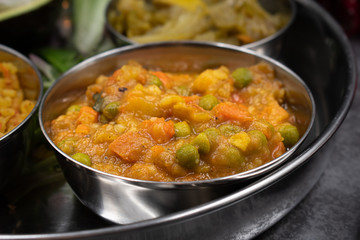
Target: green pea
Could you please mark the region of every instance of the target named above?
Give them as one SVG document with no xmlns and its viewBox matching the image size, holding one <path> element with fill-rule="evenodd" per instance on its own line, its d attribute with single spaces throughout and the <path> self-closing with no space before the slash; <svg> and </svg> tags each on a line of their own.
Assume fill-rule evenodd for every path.
<svg viewBox="0 0 360 240">
<path fill-rule="evenodd" d="M 215 145 L 217 141 L 217 137 L 220 135 L 220 131 L 218 129 L 214 128 L 207 128 L 204 132 L 209 140 L 211 146 L 214 146 Z"/>
<path fill-rule="evenodd" d="M 274 126 L 270 123 L 264 120 L 256 120 L 258 121 L 254 121 L 252 125 L 255 129 L 257 129 L 261 131 L 269 138 L 275 134 L 275 130 Z"/>
<path fill-rule="evenodd" d="M 176 151 L 176 158 L 180 166 L 190 169 L 191 169 L 195 167 L 199 164 L 200 160 L 200 156 L 197 148 L 194 146 L 190 144 L 185 144 Z"/>
<path fill-rule="evenodd" d="M 184 96 L 188 96 L 190 95 L 190 91 L 188 87 L 184 86 L 178 86 L 174 87 L 175 90 L 179 95 Z"/>
<path fill-rule="evenodd" d="M 67 110 L 66 112 L 68 113 L 71 112 L 79 112 L 81 108 L 81 106 L 77 105 L 71 105 Z"/>
<path fill-rule="evenodd" d="M 222 154 L 220 155 L 218 160 L 220 164 L 221 165 L 232 168 L 241 167 L 245 162 L 245 158 L 237 148 L 232 146 L 228 146 L 224 147 L 224 145 L 221 149 Z"/>
<path fill-rule="evenodd" d="M 251 140 L 250 144 L 248 148 L 251 151 L 259 150 L 263 149 L 263 147 L 267 146 L 267 139 L 266 137 L 261 131 L 257 130 L 252 130 L 248 132 L 247 132 Z"/>
<path fill-rule="evenodd" d="M 236 147 L 229 147 L 225 155 L 228 159 L 229 163 L 229 166 L 234 167 L 239 167 L 241 165 L 245 162 L 245 158 Z"/>
<path fill-rule="evenodd" d="M 105 114 L 101 114 L 99 120 L 101 123 L 108 123 L 109 121 L 109 119 L 108 118 L 103 115 Z"/>
<path fill-rule="evenodd" d="M 93 104 L 93 109 L 98 112 L 101 112 L 102 110 L 104 99 L 102 96 L 102 93 L 96 93 L 93 95 L 93 99 L 95 100 L 94 106 Z"/>
<path fill-rule="evenodd" d="M 71 153 L 72 155 L 75 149 L 75 142 L 76 142 L 74 138 L 67 138 L 63 140 L 57 144 L 57 148 L 58 147 L 65 153 L 70 155 Z"/>
<path fill-rule="evenodd" d="M 218 104 L 219 104 L 219 102 L 217 98 L 215 96 L 211 95 L 206 95 L 202 97 L 201 97 L 199 101 L 199 106 L 206 110 L 210 110 Z"/>
<path fill-rule="evenodd" d="M 112 102 L 108 104 L 107 104 L 103 110 L 103 114 L 106 118 L 110 120 L 114 118 L 118 113 L 118 108 L 120 105 L 120 103 L 118 102 Z"/>
<path fill-rule="evenodd" d="M 285 147 L 289 148 L 296 144 L 296 143 L 299 139 L 300 138 L 298 130 L 296 127 L 290 124 L 282 124 L 281 126 L 280 124 L 279 131 L 280 133 L 283 138 L 283 142 L 285 146 Z"/>
<path fill-rule="evenodd" d="M 77 161 L 86 165 L 89 166 L 91 165 L 91 161 L 90 157 L 86 154 L 82 153 L 75 153 L 75 154 L 71 156 L 71 157 Z"/>
<path fill-rule="evenodd" d="M 163 86 L 162 85 L 162 81 L 156 76 L 155 75 L 151 75 L 147 82 L 147 84 L 151 85 L 155 85 L 159 87 Z"/>
<path fill-rule="evenodd" d="M 251 83 L 253 76 L 252 78 L 252 74 L 250 70 L 246 68 L 238 68 L 232 72 L 232 76 L 234 80 L 234 86 L 239 89 L 241 89 L 245 87 Z"/>
<path fill-rule="evenodd" d="M 184 121 L 180 122 L 174 124 L 175 130 L 175 137 L 185 137 L 190 135 L 191 133 L 191 129 L 188 123 Z"/>
<path fill-rule="evenodd" d="M 242 131 L 242 130 L 239 126 L 230 124 L 224 124 L 219 127 L 219 132 L 220 130 L 221 134 L 227 137 L 229 137 L 233 135 Z"/>
<path fill-rule="evenodd" d="M 197 147 L 199 152 L 205 154 L 209 153 L 210 149 L 210 142 L 206 134 L 205 133 L 201 133 L 193 139 L 192 144 Z"/>
</svg>

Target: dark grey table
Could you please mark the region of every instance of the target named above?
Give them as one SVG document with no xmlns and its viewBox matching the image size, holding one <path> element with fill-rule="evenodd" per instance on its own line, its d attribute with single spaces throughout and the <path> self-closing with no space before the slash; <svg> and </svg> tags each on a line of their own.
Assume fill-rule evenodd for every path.
<svg viewBox="0 0 360 240">
<path fill-rule="evenodd" d="M 360 89 L 357 88 L 355 97 L 351 108 L 345 120 L 332 139 L 330 140 L 335 142 L 334 154 L 322 176 L 316 185 L 310 192 L 305 199 L 280 221 L 267 231 L 260 235 L 256 240 L 283 239 L 312 239 L 323 240 L 334 239 L 345 240 L 360 239 Z M 357 58 L 358 73 L 360 68 L 360 35 L 351 38 L 350 40 Z"/>
</svg>

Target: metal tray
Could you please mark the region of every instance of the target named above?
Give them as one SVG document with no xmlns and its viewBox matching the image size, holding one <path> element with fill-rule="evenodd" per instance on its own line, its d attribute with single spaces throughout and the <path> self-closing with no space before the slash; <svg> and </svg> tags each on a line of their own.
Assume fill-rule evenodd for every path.
<svg viewBox="0 0 360 240">
<path fill-rule="evenodd" d="M 160 218 L 127 225 L 115 225 L 102 219 L 83 206 L 76 198 L 62 176 L 61 172 L 57 171 L 55 162 L 49 164 L 52 175 L 40 172 L 34 177 L 23 176 L 22 183 L 18 188 L 0 195 L 0 239 L 163 239 L 198 239 L 205 236 L 209 239 L 248 239 L 253 238 L 272 226 L 293 209 L 310 191 L 326 168 L 329 157 L 332 153 L 331 138 L 341 124 L 349 110 L 355 92 L 356 82 L 355 60 L 349 43 L 340 26 L 324 10 L 311 0 L 297 0 L 298 15 L 294 25 L 284 37 L 283 47 L 278 59 L 284 63 L 302 77 L 313 92 L 317 106 L 315 124 L 310 135 L 292 159 L 273 172 L 245 186 L 239 186 L 239 190 L 211 202 L 186 210 Z M 24 187 L 24 193 L 20 187 Z"/>
</svg>

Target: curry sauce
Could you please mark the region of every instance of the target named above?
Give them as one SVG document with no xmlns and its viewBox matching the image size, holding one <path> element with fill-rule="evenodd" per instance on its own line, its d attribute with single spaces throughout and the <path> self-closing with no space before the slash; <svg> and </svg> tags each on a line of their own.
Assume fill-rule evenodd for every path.
<svg viewBox="0 0 360 240">
<path fill-rule="evenodd" d="M 63 113 L 51 122 L 51 138 L 60 149 L 74 159 L 93 168 L 112 174 L 138 179 L 156 181 L 196 181 L 222 177 L 250 170 L 266 163 L 282 155 L 297 142 L 303 133 L 296 115 L 287 108 L 284 85 L 276 78 L 273 68 L 264 62 L 248 67 L 241 67 L 231 70 L 224 66 L 213 69 L 207 69 L 199 73 L 176 73 L 147 69 L 134 61 L 130 61 L 110 76 L 99 76 L 93 84 L 87 87 L 86 93 Z"/>
</svg>

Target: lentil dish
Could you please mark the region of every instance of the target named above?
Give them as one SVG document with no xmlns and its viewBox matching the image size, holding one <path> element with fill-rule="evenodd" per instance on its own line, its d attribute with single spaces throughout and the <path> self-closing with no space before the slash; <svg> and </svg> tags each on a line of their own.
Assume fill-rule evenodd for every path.
<svg viewBox="0 0 360 240">
<path fill-rule="evenodd" d="M 250 170 L 266 163 L 280 156 L 295 144 L 304 132 L 306 121 L 296 116 L 286 102 L 286 93 L 282 83 L 276 78 L 273 68 L 264 62 L 248 67 L 240 67 L 232 71 L 224 66 L 205 70 L 200 73 L 186 73 L 164 72 L 157 69 L 147 69 L 134 61 L 130 61 L 110 76 L 100 75 L 94 83 L 87 87 L 85 94 L 67 108 L 66 112 L 50 122 L 50 138 L 62 151 L 81 163 L 111 174 L 138 179 L 156 181 L 196 181 L 222 177 Z"/>
<path fill-rule="evenodd" d="M 9 62 L 0 62 L 0 137 L 2 137 L 13 129 L 27 117 L 35 106 L 35 101 L 25 99 L 23 90 L 22 90 L 17 74 L 18 70 L 16 66 Z"/>
</svg>

